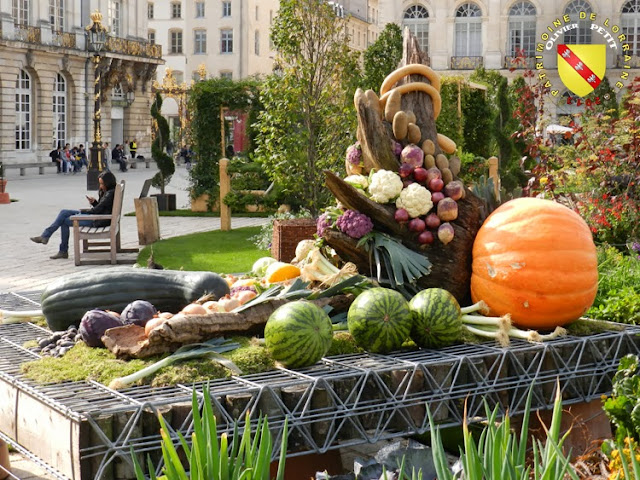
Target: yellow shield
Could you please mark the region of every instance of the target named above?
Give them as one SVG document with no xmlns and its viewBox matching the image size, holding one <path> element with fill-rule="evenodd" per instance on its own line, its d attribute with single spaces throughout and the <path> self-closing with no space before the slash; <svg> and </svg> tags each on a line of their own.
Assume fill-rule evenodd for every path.
<svg viewBox="0 0 640 480">
<path fill-rule="evenodd" d="M 589 45 L 585 44 L 575 45 L 558 45 L 558 72 L 561 80 L 567 88 L 580 97 L 584 97 L 592 92 L 599 84 L 605 75 L 606 67 L 606 45 L 602 44 L 596 45 Z"/>
</svg>

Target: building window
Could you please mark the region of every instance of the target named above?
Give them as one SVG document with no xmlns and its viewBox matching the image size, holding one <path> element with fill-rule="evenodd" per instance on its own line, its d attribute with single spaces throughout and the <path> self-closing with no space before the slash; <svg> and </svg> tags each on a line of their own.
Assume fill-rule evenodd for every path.
<svg viewBox="0 0 640 480">
<path fill-rule="evenodd" d="M 220 48 L 221 53 L 233 53 L 233 30 L 229 29 L 222 29 L 221 32 L 221 50 Z"/>
<path fill-rule="evenodd" d="M 232 80 L 232 72 L 228 71 L 221 71 L 220 74 L 220 78 L 230 80 Z"/>
<path fill-rule="evenodd" d="M 111 29 L 110 33 L 118 37 L 122 35 L 121 26 L 121 9 L 121 4 L 120 0 L 112 0 L 110 4 L 110 11 Z"/>
<path fill-rule="evenodd" d="M 269 21 L 270 27 L 273 23 L 273 12 L 271 9 L 269 12 Z"/>
<path fill-rule="evenodd" d="M 27 26 L 29 23 L 30 0 L 12 0 L 12 6 L 14 23 L 17 25 Z"/>
<path fill-rule="evenodd" d="M 205 3 L 201 1 L 197 2 L 196 1 L 195 7 L 196 5 L 196 15 L 195 13 L 196 18 L 204 18 L 205 16 Z"/>
<path fill-rule="evenodd" d="M 402 27 L 403 30 L 408 27 L 412 34 L 415 36 L 422 51 L 428 53 L 428 17 L 429 17 L 427 9 L 420 5 L 411 5 L 404 13 Z"/>
<path fill-rule="evenodd" d="M 155 44 L 156 42 L 156 34 L 155 30 L 149 30 L 148 33 L 148 42 L 152 44 Z"/>
<path fill-rule="evenodd" d="M 456 11 L 455 26 L 455 42 L 454 55 L 457 57 L 475 57 L 482 56 L 482 14 L 480 8 L 476 5 L 472 3 L 467 3 L 460 6 Z"/>
<path fill-rule="evenodd" d="M 573 0 L 565 9 L 564 13 L 569 15 L 572 23 L 578 23 L 578 29 L 573 29 L 564 33 L 564 44 L 592 44 L 591 33 L 591 22 L 588 18 L 588 14 L 592 12 L 590 4 L 585 0 Z M 579 16 L 581 12 L 587 13 L 587 18 L 581 20 Z"/>
<path fill-rule="evenodd" d="M 64 146 L 67 138 L 66 126 L 67 118 L 66 114 L 67 110 L 67 86 L 64 77 L 58 73 L 54 82 L 53 97 L 52 101 L 53 105 L 53 129 L 54 127 L 53 137 L 54 143 L 53 148 L 60 146 Z"/>
<path fill-rule="evenodd" d="M 621 17 L 622 32 L 626 37 L 626 43 L 628 43 L 630 48 L 630 54 L 636 56 L 640 55 L 640 0 L 630 0 L 623 5 Z"/>
<path fill-rule="evenodd" d="M 182 31 L 170 31 L 170 54 L 182 54 L 182 43 L 183 45 Z"/>
<path fill-rule="evenodd" d="M 231 15 L 231 2 L 229 1 L 223 1 L 222 4 L 222 17 L 230 17 Z"/>
<path fill-rule="evenodd" d="M 535 55 L 536 26 L 536 9 L 534 5 L 527 1 L 521 1 L 512 6 L 509 13 L 509 20 L 508 29 L 509 27 L 507 54 L 512 57 L 516 57 L 520 55 L 527 57 L 531 57 Z"/>
<path fill-rule="evenodd" d="M 18 150 L 29 150 L 31 147 L 31 125 L 32 103 L 32 88 L 31 79 L 28 73 L 21 69 L 16 83 L 15 98 L 15 109 L 16 113 L 15 120 L 15 148 Z"/>
<path fill-rule="evenodd" d="M 255 55 L 260 55 L 260 39 L 259 32 L 257 29 L 254 33 L 254 51 Z"/>
<path fill-rule="evenodd" d="M 255 20 L 258 21 L 259 19 L 259 9 L 258 5 L 256 5 L 255 10 Z"/>
<path fill-rule="evenodd" d="M 172 2 L 171 5 L 171 18 L 173 19 L 177 19 L 181 18 L 181 3 L 179 2 Z"/>
<path fill-rule="evenodd" d="M 57 32 L 64 32 L 64 0 L 49 0 L 49 14 L 52 31 Z"/>
<path fill-rule="evenodd" d="M 147 5 L 147 15 L 148 19 L 154 19 L 154 3 L 149 2 Z"/>
<path fill-rule="evenodd" d="M 184 74 L 182 71 L 174 70 L 172 73 L 176 83 L 178 84 L 182 84 L 184 81 Z"/>
<path fill-rule="evenodd" d="M 194 30 L 194 54 L 206 54 L 206 30 Z"/>
</svg>

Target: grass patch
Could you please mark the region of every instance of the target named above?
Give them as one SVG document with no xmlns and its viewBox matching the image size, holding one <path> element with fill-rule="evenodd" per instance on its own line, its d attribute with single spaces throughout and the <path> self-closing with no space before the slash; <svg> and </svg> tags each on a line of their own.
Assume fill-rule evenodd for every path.
<svg viewBox="0 0 640 480">
<path fill-rule="evenodd" d="M 207 217 L 220 218 L 220 212 L 197 212 L 186 209 L 180 209 L 172 211 L 158 211 L 160 217 Z M 274 214 L 274 212 L 233 212 L 231 217 L 246 218 L 266 218 Z M 124 215 L 129 217 L 135 216 L 135 212 L 129 212 Z"/>
<path fill-rule="evenodd" d="M 259 250 L 249 238 L 259 233 L 261 227 L 245 227 L 228 231 L 215 231 L 192 234 L 159 241 L 152 245 L 154 261 L 167 269 L 194 271 L 211 271 L 219 273 L 232 273 L 249 271 L 256 260 L 269 254 L 268 250 Z M 146 265 L 152 246 L 147 246 L 139 253 L 138 260 L 139 265 Z"/>
</svg>

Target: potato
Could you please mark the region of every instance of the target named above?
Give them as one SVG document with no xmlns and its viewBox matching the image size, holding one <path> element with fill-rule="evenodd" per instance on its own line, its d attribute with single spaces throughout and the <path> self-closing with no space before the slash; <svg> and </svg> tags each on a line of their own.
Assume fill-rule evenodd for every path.
<svg viewBox="0 0 640 480">
<path fill-rule="evenodd" d="M 420 129 L 415 123 L 409 122 L 408 125 L 408 139 L 410 143 L 414 144 L 418 144 L 421 138 L 421 133 Z"/>
<path fill-rule="evenodd" d="M 406 111 L 407 116 L 408 118 L 408 122 L 411 123 L 416 124 L 416 116 L 413 111 Z"/>
<path fill-rule="evenodd" d="M 449 168 L 449 162 L 445 154 L 438 154 L 435 159 L 437 167 L 442 170 L 446 168 Z"/>
<path fill-rule="evenodd" d="M 456 176 L 459 174 L 461 167 L 461 162 L 460 158 L 456 156 L 453 156 L 449 158 L 449 168 L 454 176 Z"/>
<path fill-rule="evenodd" d="M 452 181 L 453 181 L 453 175 L 450 169 L 448 168 L 443 168 L 445 169 L 441 169 L 442 175 L 442 179 L 445 184 L 446 185 Z"/>
<path fill-rule="evenodd" d="M 435 146 L 434 142 L 430 139 L 426 139 L 422 144 L 422 148 L 426 156 L 427 155 L 435 155 Z"/>
<path fill-rule="evenodd" d="M 432 154 L 429 154 L 425 155 L 424 163 L 424 167 L 425 169 L 429 169 L 436 166 L 435 159 L 433 155 Z"/>
<path fill-rule="evenodd" d="M 385 106 L 384 114 L 386 121 L 393 122 L 396 114 L 401 110 L 401 94 L 399 90 L 394 89 L 390 93 Z"/>
<path fill-rule="evenodd" d="M 379 113 L 380 118 L 382 118 L 383 114 L 378 95 L 374 91 L 369 88 L 364 94 L 371 109 Z"/>
<path fill-rule="evenodd" d="M 408 131 L 408 121 L 406 113 L 403 111 L 399 111 L 393 116 L 392 128 L 394 136 L 398 141 L 404 140 L 406 138 Z"/>
</svg>

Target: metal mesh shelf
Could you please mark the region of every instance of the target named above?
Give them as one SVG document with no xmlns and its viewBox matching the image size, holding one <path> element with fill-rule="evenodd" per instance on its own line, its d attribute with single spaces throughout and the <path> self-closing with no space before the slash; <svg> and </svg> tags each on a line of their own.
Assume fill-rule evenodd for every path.
<svg viewBox="0 0 640 480">
<path fill-rule="evenodd" d="M 514 341 L 509 348 L 501 348 L 491 343 L 475 345 L 457 345 L 438 350 L 395 352 L 389 355 L 361 354 L 324 358 L 316 365 L 298 370 L 279 369 L 261 374 L 213 380 L 208 384 L 220 432 L 232 432 L 236 421 L 243 423 L 248 411 L 254 428 L 260 413 L 268 415 L 270 426 L 276 435 L 281 435 L 284 419 L 288 419 L 291 456 L 314 452 L 320 453 L 347 445 L 374 442 L 412 433 L 425 433 L 428 429 L 427 404 L 441 426 L 461 425 L 465 400 L 469 418 L 484 417 L 483 398 L 514 414 L 522 412 L 528 388 L 534 383 L 533 408 L 548 409 L 553 405 L 557 379 L 560 383 L 565 404 L 590 401 L 608 393 L 620 358 L 627 354 L 640 352 L 640 327 L 628 326 L 622 331 L 610 331 L 586 337 L 565 337 L 543 344 Z M 73 478 L 117 478 L 108 473 L 118 470 L 120 476 L 130 468 L 130 449 L 150 454 L 157 464 L 160 458 L 158 412 L 164 415 L 175 438 L 179 432 L 188 438 L 193 428 L 191 402 L 194 389 L 201 403 L 205 384 L 201 383 L 161 388 L 135 387 L 117 392 L 95 382 L 70 382 L 53 385 L 37 385 L 24 379 L 19 372 L 19 365 L 38 356 L 20 347 L 25 340 L 42 335 L 42 329 L 29 324 L 0 325 L 0 380 L 41 400 L 42 404 L 80 425 L 77 447 L 81 474 Z"/>
</svg>

